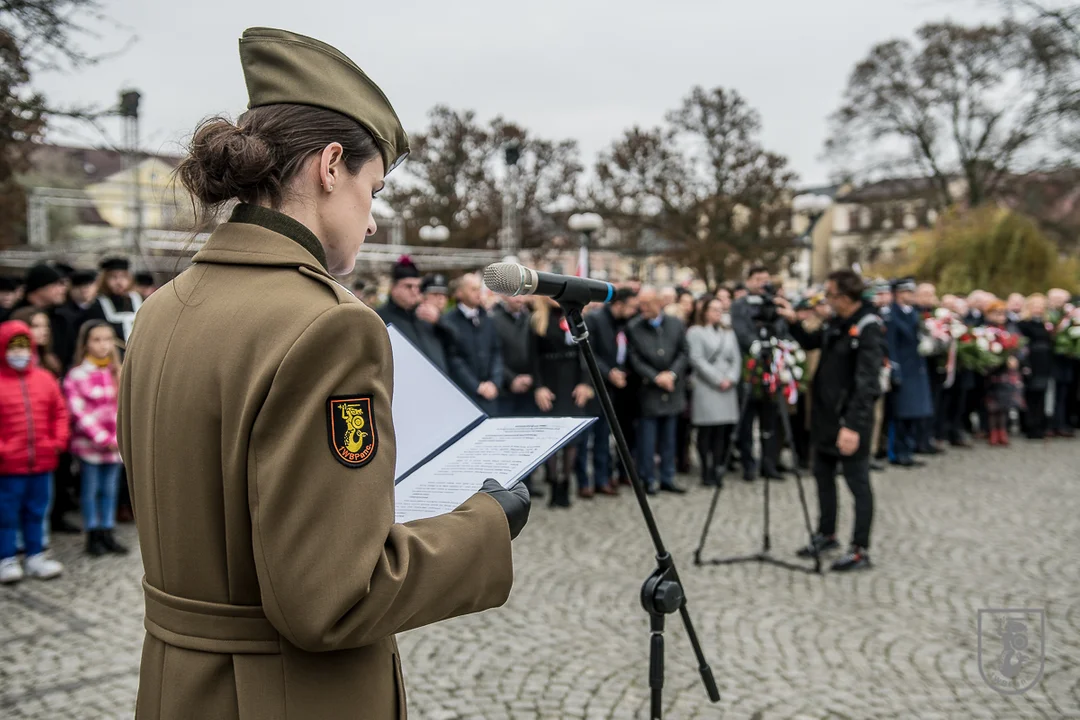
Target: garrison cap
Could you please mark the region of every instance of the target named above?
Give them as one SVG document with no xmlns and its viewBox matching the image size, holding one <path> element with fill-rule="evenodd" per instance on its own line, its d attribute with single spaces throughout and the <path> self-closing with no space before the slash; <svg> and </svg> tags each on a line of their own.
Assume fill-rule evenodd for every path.
<svg viewBox="0 0 1080 720">
<path fill-rule="evenodd" d="M 893 291 L 897 293 L 902 292 L 913 292 L 918 288 L 913 278 L 907 277 L 909 278 L 901 278 L 896 280 L 893 284 Z"/>
<path fill-rule="evenodd" d="M 296 104 L 313 106 L 337 112 L 354 120 L 370 132 L 378 145 L 387 174 L 404 160 L 409 152 L 408 138 L 393 108 L 383 92 L 355 63 L 335 48 L 317 40 L 283 30 L 258 27 L 245 30 L 239 42 L 241 62 L 249 95 L 249 109 L 274 104 Z"/>
</svg>

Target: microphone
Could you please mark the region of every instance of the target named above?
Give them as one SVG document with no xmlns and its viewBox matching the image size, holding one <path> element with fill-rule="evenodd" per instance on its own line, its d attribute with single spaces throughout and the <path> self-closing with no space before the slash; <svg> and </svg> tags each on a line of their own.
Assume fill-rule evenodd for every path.
<svg viewBox="0 0 1080 720">
<path fill-rule="evenodd" d="M 594 302 L 601 303 L 609 303 L 615 296 L 615 287 L 610 283 L 592 279 L 541 272 L 513 263 L 494 263 L 484 269 L 484 284 L 495 293 L 508 296 L 539 295 L 553 298 L 557 301 L 584 306 Z"/>
</svg>

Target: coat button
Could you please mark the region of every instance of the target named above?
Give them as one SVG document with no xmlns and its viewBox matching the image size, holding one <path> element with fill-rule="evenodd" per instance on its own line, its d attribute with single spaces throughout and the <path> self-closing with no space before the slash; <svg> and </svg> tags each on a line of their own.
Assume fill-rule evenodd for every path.
<svg viewBox="0 0 1080 720">
<path fill-rule="evenodd" d="M 669 400 L 669 395 L 665 393 L 661 397 L 662 401 L 666 401 L 665 402 Z"/>
<path fill-rule="evenodd" d="M 658 349 L 658 355 L 660 356 L 664 356 L 665 352 L 664 349 L 660 348 L 662 349 Z"/>
</svg>

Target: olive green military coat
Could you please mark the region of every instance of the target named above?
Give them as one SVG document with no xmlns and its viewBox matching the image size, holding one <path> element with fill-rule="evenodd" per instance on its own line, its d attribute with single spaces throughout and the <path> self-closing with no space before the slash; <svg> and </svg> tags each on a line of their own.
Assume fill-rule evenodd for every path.
<svg viewBox="0 0 1080 720">
<path fill-rule="evenodd" d="M 405 718 L 405 696 L 394 633 L 503 604 L 512 586 L 511 544 L 505 514 L 493 498 L 479 493 L 450 514 L 404 525 L 394 524 L 395 437 L 391 411 L 393 364 L 387 331 L 378 316 L 327 275 L 317 239 L 299 223 L 271 211 L 241 205 L 231 220 L 215 230 L 188 270 L 150 297 L 137 314 L 121 379 L 119 431 L 144 564 L 145 636 L 137 705 L 138 720 L 313 720 Z"/>
</svg>

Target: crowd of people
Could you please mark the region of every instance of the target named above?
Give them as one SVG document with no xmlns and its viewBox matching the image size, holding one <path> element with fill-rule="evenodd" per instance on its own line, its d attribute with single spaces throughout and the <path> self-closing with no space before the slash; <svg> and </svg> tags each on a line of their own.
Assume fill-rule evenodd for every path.
<svg viewBox="0 0 1080 720">
<path fill-rule="evenodd" d="M 653 288 L 634 282 L 620 283 L 612 303 L 587 309 L 588 334 L 647 492 L 685 493 L 676 476 L 696 473 L 705 486 L 719 485 L 725 471 L 740 472 L 745 481 L 785 479 L 796 464 L 814 470 L 812 390 L 822 351 L 796 343 L 837 314 L 825 286 L 809 288 L 799 297 L 788 298 L 765 267 L 751 267 L 744 280 L 697 296 L 682 287 Z M 883 353 L 868 434 L 869 470 L 918 467 L 948 448 L 971 448 L 978 440 L 1005 447 L 1018 432 L 1032 439 L 1073 437 L 1078 417 L 1077 355 L 1061 354 L 1054 338 L 1076 315 L 1072 296 L 1065 290 L 1000 299 L 985 291 L 939 297 L 933 284 L 860 278 L 858 308 L 849 330 L 856 339 L 863 315 L 881 322 Z M 515 416 L 542 414 L 600 416 L 595 394 L 560 307 L 550 299 L 501 297 L 484 292 L 479 275 L 469 273 L 449 282 L 441 275 L 426 276 L 406 257 L 394 267 L 388 299 L 381 303 L 373 293 L 357 293 L 408 337 L 490 415 Z M 579 499 L 615 494 L 630 480 L 612 456 L 608 425 L 602 416 L 575 445 L 563 449 L 528 484 L 535 497 L 550 493 L 549 506 L 569 507 L 574 485 Z M 968 361 L 958 339 L 982 328 L 1012 339 L 1000 364 L 984 367 Z M 778 340 L 776 356 L 787 369 L 761 368 L 761 345 Z M 869 521 L 864 535 L 849 564 L 865 566 Z M 819 534 L 821 548 L 837 545 L 831 532 Z M 943 338 L 931 325 L 948 327 L 955 336 Z M 785 465 L 781 450 L 789 444 L 793 452 Z M 790 425 L 790 444 L 784 436 L 783 426 Z"/>
<path fill-rule="evenodd" d="M 744 280 L 697 296 L 682 287 L 653 288 L 636 282 L 620 283 L 612 303 L 587 309 L 588 334 L 640 475 L 649 493 L 685 493 L 676 476 L 696 473 L 704 486 L 720 485 L 726 472 L 740 472 L 744 481 L 785 479 L 794 463 L 814 471 L 812 387 L 819 370 L 820 350 L 797 345 L 836 313 L 825 287 L 808 288 L 800 297 L 788 299 L 764 267 L 751 267 Z M 50 532 L 84 532 L 88 555 L 127 552 L 113 535 L 114 523 L 131 519 L 116 441 L 117 383 L 124 347 L 140 304 L 156 288 L 150 275 L 133 275 L 125 258 L 108 258 L 93 272 L 51 262 L 32 267 L 20 283 L 0 277 L 0 342 L 6 350 L 0 361 L 0 581 L 56 576 L 63 568 L 44 554 Z M 1017 432 L 1033 439 L 1073 437 L 1078 417 L 1079 361 L 1054 338 L 1077 312 L 1066 290 L 1000 299 L 985 291 L 939 298 L 933 285 L 905 280 L 867 282 L 862 302 L 883 325 L 885 349 L 869 444 L 870 469 L 921 466 L 924 458 L 982 440 L 1004 447 Z M 575 443 L 562 449 L 526 482 L 532 494 L 559 508 L 570 507 L 573 497 L 616 496 L 630 478 L 612 452 L 609 427 L 559 304 L 545 297 L 500 297 L 488 292 L 475 272 L 451 280 L 440 274 L 424 275 L 411 260 L 402 257 L 394 266 L 386 300 L 358 282 L 355 293 L 407 337 L 490 416 L 548 415 L 600 417 Z M 977 367 L 957 351 L 956 332 L 995 329 L 1013 352 L 993 367 Z M 821 549 L 836 546 L 833 527 L 815 539 Z M 781 449 L 789 444 L 792 452 L 785 466 Z M 866 555 L 868 518 L 860 550 Z M 772 359 L 763 357 L 762 346 L 772 347 Z M 81 526 L 70 521 L 81 510 Z"/>
<path fill-rule="evenodd" d="M 45 553 L 51 532 L 85 534 L 87 555 L 127 554 L 128 550 L 113 535 L 117 519 L 132 519 L 117 441 L 118 383 L 123 349 L 142 301 L 155 290 L 154 279 L 146 274 L 132 275 L 127 258 L 107 258 L 97 270 L 77 269 L 61 263 L 42 263 L 31 267 L 23 279 L 0 278 L 0 378 L 0 583 L 12 583 L 28 577 L 47 579 L 62 574 L 63 566 Z M 69 515 L 80 512 L 82 524 L 71 523 Z"/>
</svg>

